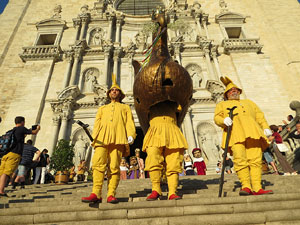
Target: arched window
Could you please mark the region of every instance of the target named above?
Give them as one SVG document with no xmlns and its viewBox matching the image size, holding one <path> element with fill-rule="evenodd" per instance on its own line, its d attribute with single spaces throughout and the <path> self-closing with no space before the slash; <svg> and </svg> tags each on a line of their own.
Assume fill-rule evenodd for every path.
<svg viewBox="0 0 300 225">
<path fill-rule="evenodd" d="M 147 15 L 151 14 L 154 9 L 154 11 L 158 8 L 156 7 L 161 7 L 163 10 L 165 7 L 162 1 L 162 0 L 125 0 L 117 6 L 117 10 L 121 11 L 127 14 L 134 15 Z"/>
</svg>

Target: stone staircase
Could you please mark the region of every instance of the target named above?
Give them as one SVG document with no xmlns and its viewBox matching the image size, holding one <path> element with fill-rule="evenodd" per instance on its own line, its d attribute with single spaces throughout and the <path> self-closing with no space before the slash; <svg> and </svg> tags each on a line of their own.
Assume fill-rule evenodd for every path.
<svg viewBox="0 0 300 225">
<path fill-rule="evenodd" d="M 63 185 L 48 184 L 44 185 L 30 185 L 23 189 L 12 190 L 7 187 L 9 198 L 0 198 L 0 224 L 70 224 L 74 225 L 93 224 L 117 225 L 136 224 L 167 224 L 201 224 L 205 225 L 220 224 L 252 224 L 259 225 L 266 224 L 273 225 L 300 224 L 300 175 L 296 176 L 263 175 L 262 184 L 267 189 L 271 189 L 276 193 L 272 195 L 256 196 L 239 196 L 240 184 L 235 174 L 225 174 L 224 197 L 218 199 L 219 175 L 195 176 L 180 177 L 178 192 L 183 196 L 183 200 L 171 201 L 167 200 L 167 186 L 163 185 L 163 196 L 162 200 L 147 202 L 146 197 L 151 191 L 151 183 L 149 179 L 141 180 L 131 180 L 121 181 L 117 191 L 117 197 L 121 202 L 115 205 L 106 203 L 105 198 L 102 204 L 91 204 L 81 203 L 80 197 L 89 195 L 92 188 L 92 183 L 82 183 Z M 106 198 L 106 190 L 102 195 Z"/>
</svg>

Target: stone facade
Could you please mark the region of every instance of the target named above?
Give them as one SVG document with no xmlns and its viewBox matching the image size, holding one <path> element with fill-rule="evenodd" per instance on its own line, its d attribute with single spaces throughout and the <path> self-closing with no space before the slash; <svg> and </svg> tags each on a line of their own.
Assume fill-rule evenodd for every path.
<svg viewBox="0 0 300 225">
<path fill-rule="evenodd" d="M 134 109 L 132 91 L 134 75 L 132 59 L 143 61 L 143 51 L 152 43 L 148 25 L 151 19 L 149 15 L 130 15 L 117 9 L 125 1 L 119 0 L 85 0 L 81 1 L 71 0 L 63 2 L 56 0 L 49 1 L 43 0 L 10 0 L 4 12 L 0 17 L 0 73 L 1 83 L 0 114 L 3 119 L 1 126 L 2 133 L 14 126 L 14 117 L 20 115 L 25 116 L 27 127 L 40 122 L 42 129 L 35 141 L 37 148 L 47 148 L 52 151 L 59 138 L 71 139 L 74 144 L 82 137 L 87 144 L 88 140 L 82 129 L 73 121 L 80 120 L 90 125 L 92 130 L 97 108 L 106 102 L 106 91 L 111 83 L 111 72 L 115 73 L 119 84 L 126 94 L 124 101 L 132 107 L 136 126 L 140 126 Z M 243 89 L 243 97 L 254 100 L 265 113 L 269 123 L 279 124 L 290 112 L 288 106 L 291 100 L 299 100 L 300 91 L 298 87 L 300 79 L 300 31 L 297 26 L 300 16 L 299 2 L 292 0 L 246 0 L 242 1 L 230 0 L 199 1 L 187 0 L 161 0 L 170 20 L 169 37 L 169 46 L 172 57 L 188 70 L 193 80 L 194 92 L 191 107 L 181 127 L 189 143 L 189 152 L 196 146 L 203 148 L 208 165 L 214 166 L 220 155 L 219 143 L 222 131 L 213 124 L 213 116 L 216 103 L 222 100 L 223 85 L 219 81 L 220 75 L 227 75 Z M 93 150 L 86 148 L 86 157 L 90 158 Z"/>
</svg>

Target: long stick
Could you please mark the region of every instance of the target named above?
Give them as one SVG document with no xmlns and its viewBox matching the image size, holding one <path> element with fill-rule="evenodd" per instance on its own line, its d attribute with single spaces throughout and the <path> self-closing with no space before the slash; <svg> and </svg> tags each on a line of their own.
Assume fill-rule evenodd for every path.
<svg viewBox="0 0 300 225">
<path fill-rule="evenodd" d="M 86 124 L 85 125 L 82 121 L 78 120 L 76 121 L 75 122 L 83 128 L 89 138 L 92 143 L 93 141 L 93 139 L 88 129 L 86 128 L 90 125 Z"/>
<path fill-rule="evenodd" d="M 229 142 L 232 128 L 232 125 L 227 127 L 227 135 L 226 140 L 224 153 L 223 160 L 221 176 L 220 181 L 219 189 L 219 193 L 218 197 L 221 197 L 222 195 L 223 186 L 224 182 L 225 163 L 226 157 L 227 155 Z M 235 106 L 231 108 L 227 108 L 228 111 L 229 109 L 229 116 L 232 120 L 233 118 L 233 112 L 235 108 L 238 108 Z"/>
</svg>

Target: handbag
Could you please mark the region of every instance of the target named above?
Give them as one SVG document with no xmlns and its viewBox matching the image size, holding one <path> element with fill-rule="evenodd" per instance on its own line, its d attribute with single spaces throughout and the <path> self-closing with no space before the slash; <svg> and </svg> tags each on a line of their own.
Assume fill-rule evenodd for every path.
<svg viewBox="0 0 300 225">
<path fill-rule="evenodd" d="M 289 149 L 285 143 L 280 143 L 275 145 L 277 145 L 279 151 L 282 152 L 288 152 L 289 150 Z"/>
</svg>

